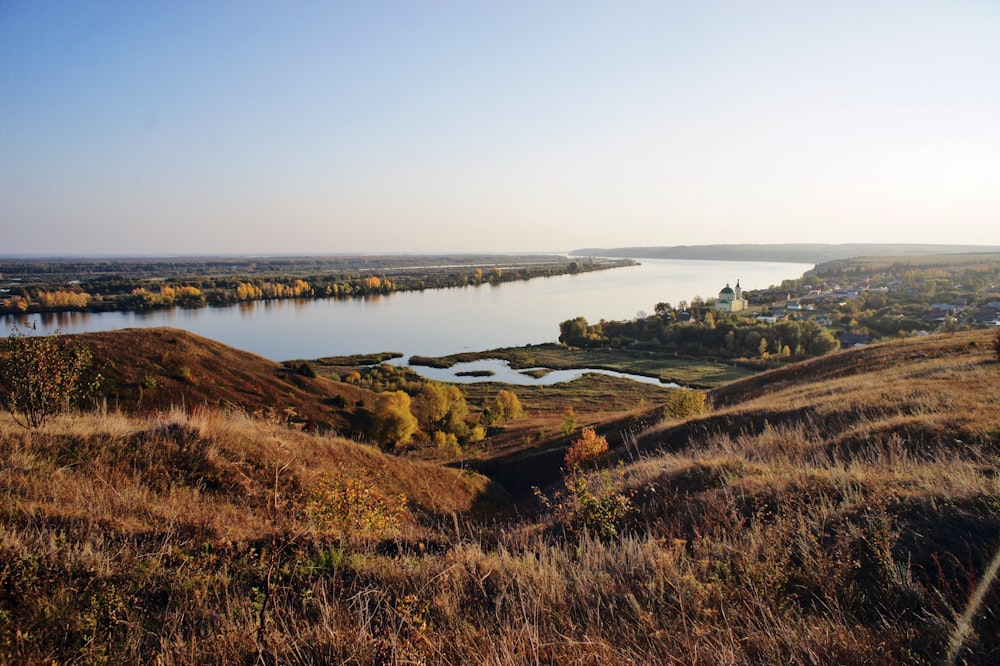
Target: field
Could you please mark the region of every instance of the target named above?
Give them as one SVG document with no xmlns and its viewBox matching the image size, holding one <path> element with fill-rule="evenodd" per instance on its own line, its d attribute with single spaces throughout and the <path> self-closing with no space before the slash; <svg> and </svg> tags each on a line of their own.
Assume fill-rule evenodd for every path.
<svg viewBox="0 0 1000 666">
<path fill-rule="evenodd" d="M 1000 366 L 987 331 L 901 340 L 832 354 L 728 383 L 708 391 L 706 412 L 665 417 L 675 391 L 601 407 L 599 396 L 619 389 L 595 382 L 577 387 L 579 421 L 569 437 L 553 431 L 560 415 L 532 411 L 541 398 L 523 393 L 527 415 L 498 429 L 510 439 L 452 467 L 383 452 L 328 430 L 311 432 L 253 409 L 192 396 L 198 386 L 226 392 L 225 372 L 211 385 L 199 360 L 184 360 L 195 379 L 182 407 L 117 411 L 112 407 L 56 419 L 30 432 L 0 414 L 0 663 L 219 663 L 940 664 L 993 664 L 1000 658 L 1000 589 L 992 581 L 1000 545 Z M 252 400 L 285 399 L 301 380 L 322 401 L 344 390 L 363 401 L 365 388 L 309 377 L 231 349 L 231 362 L 269 377 Z M 586 423 L 609 437 L 611 451 L 580 469 L 566 470 L 562 455 Z M 550 431 L 517 443 L 541 423 Z"/>
</svg>

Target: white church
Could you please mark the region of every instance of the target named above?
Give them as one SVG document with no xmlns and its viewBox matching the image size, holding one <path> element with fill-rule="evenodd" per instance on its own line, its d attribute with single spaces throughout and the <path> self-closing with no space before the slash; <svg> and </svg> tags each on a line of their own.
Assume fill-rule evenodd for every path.
<svg viewBox="0 0 1000 666">
<path fill-rule="evenodd" d="M 745 310 L 748 306 L 747 300 L 742 298 L 742 288 L 738 279 L 735 288 L 730 287 L 729 282 L 720 292 L 718 298 L 715 303 L 715 310 L 727 312 L 736 312 Z"/>
</svg>

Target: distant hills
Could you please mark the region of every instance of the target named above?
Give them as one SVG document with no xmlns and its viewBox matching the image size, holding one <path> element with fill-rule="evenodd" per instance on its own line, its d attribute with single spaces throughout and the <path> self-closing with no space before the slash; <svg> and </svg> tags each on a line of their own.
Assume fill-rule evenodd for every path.
<svg viewBox="0 0 1000 666">
<path fill-rule="evenodd" d="M 638 259 L 645 258 L 697 260 L 741 261 L 758 261 L 814 263 L 865 256 L 919 256 L 941 254 L 1000 253 L 1000 246 L 973 245 L 890 243 L 856 243 L 834 244 L 789 243 L 785 244 L 717 244 L 711 245 L 605 248 L 585 248 L 571 251 L 570 256 L 595 256 Z"/>
</svg>

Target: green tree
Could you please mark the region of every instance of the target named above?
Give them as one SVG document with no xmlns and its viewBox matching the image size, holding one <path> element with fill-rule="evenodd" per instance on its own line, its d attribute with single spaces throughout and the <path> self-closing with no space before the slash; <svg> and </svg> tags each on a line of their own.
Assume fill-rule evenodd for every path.
<svg viewBox="0 0 1000 666">
<path fill-rule="evenodd" d="M 559 341 L 570 346 L 583 346 L 587 344 L 588 340 L 588 324 L 586 319 L 581 316 L 574 319 L 564 321 L 560 325 L 560 330 Z"/>
<path fill-rule="evenodd" d="M 0 347 L 0 384 L 3 388 L 3 402 L 18 424 L 30 429 L 38 428 L 51 416 L 68 410 L 76 403 L 97 388 L 99 377 L 87 384 L 82 378 L 91 364 L 92 356 L 89 348 L 83 346 L 69 347 L 58 333 L 51 336 L 26 336 L 16 328 Z"/>
</svg>

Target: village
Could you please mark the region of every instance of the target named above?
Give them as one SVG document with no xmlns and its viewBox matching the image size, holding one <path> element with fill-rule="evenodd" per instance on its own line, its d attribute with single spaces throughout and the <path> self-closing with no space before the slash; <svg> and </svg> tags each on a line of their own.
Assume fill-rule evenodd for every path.
<svg viewBox="0 0 1000 666">
<path fill-rule="evenodd" d="M 734 288 L 727 284 L 712 305 L 715 311 L 752 314 L 761 323 L 774 323 L 784 320 L 809 321 L 834 332 L 842 349 L 867 344 L 878 338 L 928 335 L 934 332 L 975 328 L 1000 327 L 1000 283 L 996 262 L 974 270 L 966 267 L 915 269 L 911 266 L 885 270 L 859 277 L 848 276 L 854 269 L 828 270 L 826 275 L 805 275 L 802 280 L 784 282 L 779 288 L 744 292 L 738 279 Z"/>
</svg>

